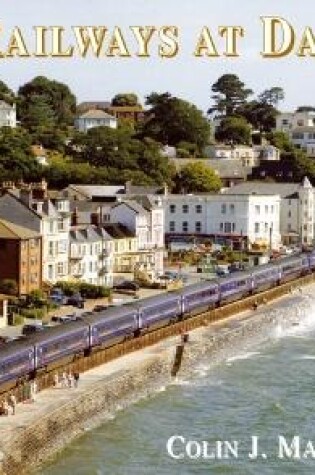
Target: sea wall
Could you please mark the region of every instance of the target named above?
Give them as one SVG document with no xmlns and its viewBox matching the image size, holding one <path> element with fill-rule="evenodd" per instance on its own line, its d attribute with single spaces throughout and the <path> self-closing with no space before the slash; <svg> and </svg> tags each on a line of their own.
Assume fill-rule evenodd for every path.
<svg viewBox="0 0 315 475">
<path fill-rule="evenodd" d="M 0 473 L 4 475 L 16 475 L 30 472 L 53 456 L 75 438 L 83 434 L 89 428 L 99 424 L 114 413 L 140 399 L 154 394 L 163 386 L 170 384 L 172 380 L 171 374 L 176 348 L 180 341 L 177 337 L 143 350 L 143 357 L 140 364 L 130 364 L 124 369 L 105 377 L 81 394 L 76 394 L 65 404 L 61 402 L 59 407 L 41 417 L 25 427 L 21 427 L 11 438 L 0 440 L 0 458 L 1 466 Z M 208 326 L 192 331 L 189 335 L 189 341 L 186 343 L 181 367 L 178 377 L 189 377 L 198 363 L 204 358 L 211 364 L 216 364 L 223 359 L 247 348 L 252 348 L 260 342 L 270 337 L 278 326 L 286 327 L 297 324 L 297 304 L 293 305 L 289 296 L 281 303 L 266 306 L 242 320 L 235 318 L 224 323 Z M 115 364 L 111 361 L 108 365 Z"/>
</svg>

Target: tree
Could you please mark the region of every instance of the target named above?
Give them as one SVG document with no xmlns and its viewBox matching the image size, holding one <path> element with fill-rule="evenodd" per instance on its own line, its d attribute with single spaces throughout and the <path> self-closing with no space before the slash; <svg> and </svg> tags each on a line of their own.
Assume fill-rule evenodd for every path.
<svg viewBox="0 0 315 475">
<path fill-rule="evenodd" d="M 22 125 L 28 126 L 28 119 L 30 115 L 36 115 L 29 109 L 36 108 L 45 108 L 49 115 L 53 120 L 55 126 L 59 128 L 64 128 L 73 124 L 76 110 L 76 98 L 67 85 L 47 78 L 43 76 L 39 76 L 20 87 L 18 91 L 18 99 L 19 103 L 18 112 Z"/>
<path fill-rule="evenodd" d="M 215 192 L 219 191 L 222 185 L 220 178 L 211 168 L 204 164 L 200 161 L 196 162 L 191 162 L 184 166 L 180 171 L 175 179 L 176 186 L 177 190 L 183 192 L 187 193 L 196 192 Z"/>
<path fill-rule="evenodd" d="M 255 130 L 259 130 L 261 132 L 270 132 L 275 128 L 276 122 L 277 111 L 274 106 L 269 104 L 265 102 L 261 102 L 254 100 L 246 104 L 238 109 L 238 114 L 243 117 L 252 125 Z"/>
<path fill-rule="evenodd" d="M 204 146 L 208 143 L 210 134 L 210 126 L 208 121 L 196 106 L 186 101 L 173 96 L 168 93 L 159 94 L 153 93 L 146 98 L 146 102 L 151 108 L 148 114 L 149 118 L 144 124 L 140 136 L 145 137 L 149 137 L 165 145 L 177 146 L 180 142 L 184 141 L 197 146 L 199 153 L 202 153 Z"/>
<path fill-rule="evenodd" d="M 2 100 L 9 104 L 13 104 L 15 101 L 15 95 L 13 91 L 2 81 L 0 81 L 0 100 Z"/>
<path fill-rule="evenodd" d="M 208 111 L 208 113 L 219 112 L 220 115 L 229 116 L 233 115 L 239 107 L 245 105 L 247 98 L 254 92 L 250 89 L 245 88 L 245 84 L 241 81 L 237 75 L 231 74 L 225 74 L 218 79 L 212 86 L 212 92 L 216 93 L 212 97 L 215 103 Z"/>
<path fill-rule="evenodd" d="M 216 131 L 215 135 L 217 140 L 221 142 L 233 144 L 250 144 L 251 140 L 251 128 L 249 123 L 242 117 L 231 116 L 233 117 L 227 117 L 222 120 L 219 126 Z"/>
<path fill-rule="evenodd" d="M 284 90 L 280 87 L 273 87 L 264 91 L 258 96 L 259 102 L 272 106 L 277 107 L 279 103 L 279 102 L 283 101 L 285 97 Z"/>
<path fill-rule="evenodd" d="M 138 106 L 139 104 L 139 100 L 137 95 L 133 93 L 121 93 L 116 95 L 115 95 L 111 102 L 112 106 Z"/>
</svg>

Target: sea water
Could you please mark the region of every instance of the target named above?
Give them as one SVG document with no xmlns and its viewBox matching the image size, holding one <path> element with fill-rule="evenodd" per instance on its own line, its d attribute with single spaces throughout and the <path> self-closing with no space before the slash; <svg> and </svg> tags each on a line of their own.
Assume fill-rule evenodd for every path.
<svg viewBox="0 0 315 475">
<path fill-rule="evenodd" d="M 206 359 L 196 366 L 194 375 L 188 379 L 177 378 L 173 384 L 152 397 L 115 414 L 112 419 L 98 428 L 87 433 L 68 447 L 49 465 L 39 472 L 43 475 L 180 475 L 227 474 L 236 475 L 258 474 L 315 474 L 315 453 L 312 454 L 312 443 L 315 448 L 315 312 L 309 311 L 301 323 L 283 331 L 280 325 L 263 345 L 239 353 L 226 359 L 213 369 Z M 216 454 L 215 448 L 219 440 L 238 444 L 237 458 L 230 453 Z M 259 457 L 252 459 L 250 455 L 254 438 L 259 437 Z M 198 456 L 199 446 L 203 448 L 206 442 L 208 449 L 207 455 L 218 455 L 214 457 Z M 187 455 L 187 444 L 190 440 L 195 442 L 191 445 L 193 458 Z M 285 451 L 283 459 L 278 455 L 281 448 Z M 278 447 L 281 440 L 285 447 Z"/>
</svg>

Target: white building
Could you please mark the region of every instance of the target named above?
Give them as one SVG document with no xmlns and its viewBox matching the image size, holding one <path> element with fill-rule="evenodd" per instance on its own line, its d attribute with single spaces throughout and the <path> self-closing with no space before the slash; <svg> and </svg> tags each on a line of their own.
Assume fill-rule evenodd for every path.
<svg viewBox="0 0 315 475">
<path fill-rule="evenodd" d="M 115 129 L 117 128 L 118 122 L 116 118 L 105 112 L 102 110 L 96 109 L 94 110 L 90 110 L 82 114 L 76 118 L 74 124 L 75 128 L 82 132 L 87 132 L 91 128 L 102 126 L 104 126 Z"/>
<path fill-rule="evenodd" d="M 276 130 L 288 133 L 290 135 L 292 130 L 301 127 L 311 127 L 315 126 L 315 111 L 304 111 L 300 112 L 293 112 L 279 113 L 276 118 Z"/>
<path fill-rule="evenodd" d="M 280 208 L 280 231 L 283 242 L 287 244 L 292 243 L 298 243 L 311 246 L 314 242 L 315 232 L 314 234 L 315 220 L 315 207 L 314 203 L 315 197 L 315 191 L 308 179 L 305 177 L 302 183 L 268 183 L 263 181 L 259 182 L 248 182 L 237 185 L 231 190 L 226 190 L 226 193 L 241 193 L 251 194 L 252 193 L 273 195 L 278 193 L 281 197 Z"/>
<path fill-rule="evenodd" d="M 85 227 L 72 227 L 70 233 L 69 269 L 69 275 L 71 279 L 96 285 L 103 285 L 107 287 L 112 287 L 113 283 L 113 265 L 114 241 L 103 228 L 90 225 Z"/>
<path fill-rule="evenodd" d="M 122 224 L 134 232 L 137 238 L 138 245 L 139 257 L 144 264 L 149 260 L 157 273 L 163 272 L 164 244 L 164 211 L 160 197 L 152 197 L 144 196 L 138 198 L 138 201 L 134 200 L 123 201 L 116 204 L 111 208 L 110 215 L 111 222 L 116 222 Z"/>
<path fill-rule="evenodd" d="M 68 280 L 69 239 L 70 217 L 69 202 L 64 199 L 56 200 L 55 203 L 44 197 L 45 189 L 23 189 L 21 190 L 15 190 L 0 197 L 0 217 L 16 224 L 36 231 L 42 235 L 43 251 L 42 255 L 43 275 L 43 281 L 54 283 L 59 280 Z"/>
<path fill-rule="evenodd" d="M 10 127 L 15 128 L 16 126 L 16 106 L 15 104 L 11 105 L 2 100 L 0 100 L 0 127 Z"/>
<path fill-rule="evenodd" d="M 230 239 L 242 237 L 247 240 L 249 246 L 256 244 L 270 246 L 274 249 L 279 247 L 281 240 L 279 227 L 280 223 L 280 195 L 250 195 L 232 193 L 234 194 L 210 195 L 169 195 L 163 198 L 165 210 L 165 229 L 167 234 L 188 235 L 200 235 Z"/>
</svg>

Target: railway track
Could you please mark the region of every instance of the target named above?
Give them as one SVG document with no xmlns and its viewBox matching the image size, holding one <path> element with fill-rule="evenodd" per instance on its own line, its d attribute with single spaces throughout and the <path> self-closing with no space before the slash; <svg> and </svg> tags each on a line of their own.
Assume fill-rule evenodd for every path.
<svg viewBox="0 0 315 475">
<path fill-rule="evenodd" d="M 191 317 L 184 320 L 150 332 L 135 338 L 126 341 L 109 348 L 98 350 L 87 356 L 81 356 L 55 370 L 37 375 L 37 380 L 39 391 L 54 385 L 54 374 L 58 369 L 58 372 L 79 371 L 77 372 L 82 373 L 119 357 L 155 344 L 167 338 L 189 332 L 199 327 L 206 326 L 212 323 L 219 323 L 226 324 L 228 319 L 235 314 L 252 309 L 257 302 L 259 307 L 259 305 L 271 302 L 290 293 L 292 289 L 297 288 L 312 283 L 315 277 L 315 273 L 312 273 L 268 290 L 247 297 L 235 302 L 224 305 L 220 307 Z M 19 386 L 13 389 L 18 402 L 25 400 L 24 387 Z M 244 315 L 244 320 L 248 320 L 249 315 Z M 5 391 L 2 396 L 6 395 Z"/>
</svg>

